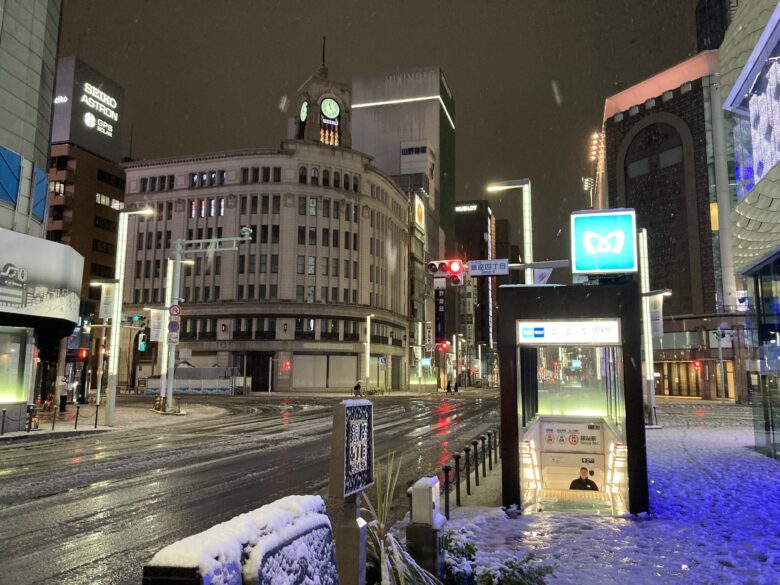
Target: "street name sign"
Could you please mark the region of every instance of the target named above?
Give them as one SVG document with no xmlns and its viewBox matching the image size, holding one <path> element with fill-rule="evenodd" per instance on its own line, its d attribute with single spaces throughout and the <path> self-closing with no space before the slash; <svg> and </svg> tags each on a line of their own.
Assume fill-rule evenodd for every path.
<svg viewBox="0 0 780 585">
<path fill-rule="evenodd" d="M 470 276 L 500 276 L 509 274 L 509 259 L 495 259 L 493 260 L 476 260 L 468 261 L 468 272 Z"/>
</svg>

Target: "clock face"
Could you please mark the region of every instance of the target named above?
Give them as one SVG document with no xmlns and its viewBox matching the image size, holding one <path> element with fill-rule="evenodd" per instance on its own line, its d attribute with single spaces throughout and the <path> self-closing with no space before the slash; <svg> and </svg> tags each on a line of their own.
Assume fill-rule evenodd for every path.
<svg viewBox="0 0 780 585">
<path fill-rule="evenodd" d="M 299 114 L 299 118 L 301 122 L 305 122 L 307 118 L 308 112 L 308 102 L 304 101 L 301 105 Z"/>
<path fill-rule="evenodd" d="M 340 112 L 340 108 L 337 102 L 331 98 L 326 98 L 321 102 L 320 107 L 322 114 L 327 118 L 331 119 L 335 119 L 339 116 Z"/>
</svg>

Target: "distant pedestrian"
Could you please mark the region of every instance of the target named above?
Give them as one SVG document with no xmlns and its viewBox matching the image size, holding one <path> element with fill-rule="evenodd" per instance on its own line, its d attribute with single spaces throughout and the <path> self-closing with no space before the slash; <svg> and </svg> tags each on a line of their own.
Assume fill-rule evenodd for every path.
<svg viewBox="0 0 780 585">
<path fill-rule="evenodd" d="M 447 381 L 446 391 L 449 395 L 451 393 L 452 389 L 452 385 L 450 380 Z"/>
<path fill-rule="evenodd" d="M 459 389 L 459 383 L 460 382 L 456 381 L 454 387 L 455 394 L 456 393 L 458 393 Z"/>
<path fill-rule="evenodd" d="M 355 397 L 356 396 L 361 396 L 362 394 L 361 380 L 358 380 L 355 385 L 353 389 Z"/>
</svg>

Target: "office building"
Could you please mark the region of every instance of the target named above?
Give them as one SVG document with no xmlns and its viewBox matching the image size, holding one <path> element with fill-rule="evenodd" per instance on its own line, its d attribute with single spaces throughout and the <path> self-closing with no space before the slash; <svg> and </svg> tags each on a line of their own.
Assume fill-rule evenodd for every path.
<svg viewBox="0 0 780 585">
<path fill-rule="evenodd" d="M 409 270 L 411 281 L 410 300 L 413 338 L 412 345 L 422 345 L 426 340 L 421 336 L 425 323 L 433 323 L 435 319 L 432 281 L 425 271 L 426 261 L 451 257 L 456 252 L 455 231 L 455 102 L 443 72 L 438 66 L 356 77 L 352 81 L 353 103 L 353 123 L 352 136 L 354 148 L 374 156 L 374 166 L 389 174 L 406 193 L 415 209 L 422 209 L 425 220 L 424 229 L 413 230 L 413 235 Z M 455 332 L 455 297 L 450 290 L 446 296 L 444 331 L 448 340 Z"/>
<path fill-rule="evenodd" d="M 746 400 L 744 316 L 738 303 L 735 278 L 730 226 L 727 220 L 736 201 L 733 177 L 731 129 L 721 110 L 718 84 L 719 62 L 717 51 L 706 51 L 606 99 L 604 116 L 605 172 L 608 196 L 601 192 L 602 207 L 636 209 L 637 228 L 647 228 L 650 283 L 651 290 L 671 289 L 672 297 L 664 300 L 664 336 L 655 340 L 656 393 L 711 398 L 726 395 L 729 399 Z M 713 339 L 720 329 L 728 332 L 727 338 Z M 721 380 L 721 355 L 725 377 Z"/>
<path fill-rule="evenodd" d="M 48 159 L 57 46 L 61 4 L 60 0 L 6 0 L 0 9 L 0 160 L 0 249 L 2 253 L 0 280 L 0 356 L 6 365 L 0 386 L 0 400 L 9 420 L 24 425 L 26 403 L 53 389 L 53 371 L 36 372 L 39 363 L 49 364 L 56 359 L 60 339 L 69 334 L 78 318 L 78 293 L 81 287 L 82 258 L 70 248 L 43 240 L 45 228 Z"/>
<path fill-rule="evenodd" d="M 330 80 L 324 65 L 299 88 L 289 136 L 278 148 L 201 154 L 127 163 L 126 204 L 153 206 L 157 215 L 148 218 L 130 217 L 125 296 L 129 314 L 163 304 L 167 258 L 172 258 L 177 239 L 201 241 L 240 236 L 241 227 L 252 227 L 252 241 L 238 244 L 236 251 L 210 253 L 203 242 L 203 253 L 186 253 L 193 265 L 184 267 L 181 283 L 182 319 L 180 351 L 192 365 L 234 367 L 251 379 L 252 391 L 292 389 L 349 392 L 359 378 L 368 389 L 398 389 L 407 387 L 409 377 L 407 353 L 409 334 L 409 201 L 387 172 L 374 167 L 371 157 L 350 147 L 353 142 L 350 86 Z M 138 359 L 146 374 L 152 374 L 152 346 Z M 369 376 L 366 381 L 365 342 L 370 344 Z M 370 316 L 371 330 L 365 331 Z"/>
<path fill-rule="evenodd" d="M 780 6 L 770 0 L 756 0 L 740 3 L 721 47 L 721 88 L 724 109 L 732 120 L 735 157 L 735 176 L 738 202 L 731 216 L 735 270 L 744 282 L 748 299 L 748 328 L 752 343 L 747 376 L 754 413 L 754 424 L 757 449 L 776 458 L 780 455 L 780 437 L 773 422 L 778 417 L 778 377 L 780 373 L 780 211 L 780 98 L 780 65 L 777 58 L 780 53 Z"/>
</svg>

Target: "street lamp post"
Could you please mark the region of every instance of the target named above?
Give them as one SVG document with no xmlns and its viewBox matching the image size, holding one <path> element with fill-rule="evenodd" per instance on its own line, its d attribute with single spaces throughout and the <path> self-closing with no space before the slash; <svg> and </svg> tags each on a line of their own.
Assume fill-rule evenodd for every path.
<svg viewBox="0 0 780 585">
<path fill-rule="evenodd" d="M 491 193 L 514 189 L 522 189 L 522 217 L 523 239 L 523 263 L 530 264 L 533 260 L 533 225 L 532 202 L 532 192 L 530 179 L 524 178 L 525 179 L 511 180 L 488 184 L 486 190 Z M 525 284 L 533 284 L 534 280 L 533 268 L 526 268 L 524 274 Z"/>
<path fill-rule="evenodd" d="M 111 315 L 110 350 L 108 365 L 108 383 L 105 416 L 105 422 L 107 426 L 115 426 L 115 407 L 120 354 L 119 345 L 121 326 L 122 307 L 127 247 L 127 239 L 128 219 L 129 215 L 150 215 L 154 213 L 152 209 L 146 208 L 141 210 L 129 211 L 120 211 L 118 216 L 117 239 L 117 247 L 115 267 L 115 287 L 114 302 Z"/>
<path fill-rule="evenodd" d="M 181 263 L 186 262 L 183 258 L 183 254 L 210 253 L 229 251 L 237 251 L 237 243 L 250 241 L 252 237 L 252 229 L 248 227 L 242 227 L 240 231 L 241 235 L 237 237 L 231 237 L 195 240 L 177 239 L 175 243 L 175 256 L 173 262 L 168 264 L 168 269 L 173 271 L 169 280 L 170 300 L 166 291 L 167 306 L 169 307 L 180 302 Z M 167 371 L 165 389 L 166 387 L 166 397 L 165 412 L 173 412 L 173 396 L 175 369 L 176 343 L 171 343 L 166 332 L 166 340 L 168 344 Z M 229 247 L 220 247 L 225 243 L 233 244 Z"/>
<path fill-rule="evenodd" d="M 365 371 L 366 393 L 368 390 L 370 378 L 370 357 L 371 335 L 371 318 L 375 316 L 374 314 L 370 314 L 366 316 L 366 334 L 365 357 Z"/>
</svg>

